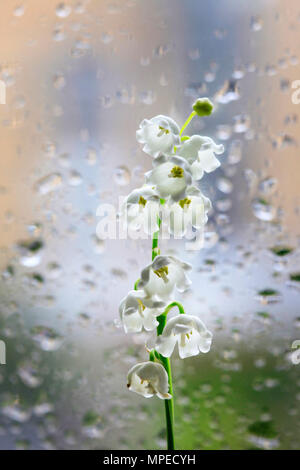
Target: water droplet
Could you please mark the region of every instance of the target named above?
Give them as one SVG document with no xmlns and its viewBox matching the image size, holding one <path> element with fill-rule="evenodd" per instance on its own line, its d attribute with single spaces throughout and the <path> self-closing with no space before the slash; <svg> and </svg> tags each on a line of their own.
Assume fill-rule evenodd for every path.
<svg viewBox="0 0 300 470">
<path fill-rule="evenodd" d="M 217 180 L 217 186 L 219 190 L 225 194 L 229 194 L 231 193 L 233 189 L 233 185 L 231 181 L 229 179 L 222 177 Z"/>
<path fill-rule="evenodd" d="M 260 290 L 257 295 L 256 298 L 258 300 L 263 304 L 274 303 L 276 303 L 282 300 L 282 296 L 281 295 L 277 290 L 270 288 L 265 288 L 267 289 Z"/>
<path fill-rule="evenodd" d="M 113 34 L 112 34 L 108 32 L 104 32 L 103 34 L 102 32 L 101 39 L 104 44 L 108 44 L 112 42 L 113 38 L 114 40 Z"/>
<path fill-rule="evenodd" d="M 31 240 L 22 241 L 18 243 L 17 248 L 20 254 L 19 260 L 20 264 L 26 267 L 34 267 L 40 264 L 42 251 L 44 244 L 42 240 L 38 239 L 29 239 Z"/>
<path fill-rule="evenodd" d="M 53 35 L 53 40 L 57 42 L 63 41 L 64 40 L 66 36 L 63 25 L 58 25 L 54 28 Z"/>
<path fill-rule="evenodd" d="M 224 84 L 222 88 L 216 93 L 215 97 L 215 101 L 223 104 L 227 104 L 240 98 L 240 96 L 236 80 L 227 80 Z"/>
<path fill-rule="evenodd" d="M 238 115 L 234 117 L 235 124 L 234 122 L 234 131 L 237 133 L 244 133 L 249 129 L 250 125 L 250 117 L 247 115 Z"/>
<path fill-rule="evenodd" d="M 240 162 L 242 157 L 242 141 L 238 140 L 234 140 L 230 145 L 228 155 L 228 162 L 230 165 L 234 165 Z"/>
<path fill-rule="evenodd" d="M 114 172 L 114 182 L 120 186 L 124 186 L 130 183 L 131 176 L 128 168 L 124 166 L 120 166 L 116 168 Z"/>
<path fill-rule="evenodd" d="M 194 61 L 194 60 L 198 60 L 200 57 L 200 52 L 198 48 L 194 48 L 196 49 L 192 49 L 188 51 L 188 55 L 190 59 Z"/>
<path fill-rule="evenodd" d="M 82 184 L 83 179 L 80 173 L 75 170 L 74 170 L 70 173 L 68 181 L 69 185 L 74 186 L 78 186 Z"/>
<path fill-rule="evenodd" d="M 66 80 L 63 74 L 58 73 L 54 75 L 53 82 L 53 86 L 58 90 L 60 90 L 64 88 L 66 84 Z"/>
<path fill-rule="evenodd" d="M 261 30 L 263 25 L 263 23 L 262 19 L 258 16 L 252 16 L 250 20 L 250 27 L 252 31 L 256 32 Z"/>
<path fill-rule="evenodd" d="M 56 279 L 60 277 L 62 273 L 62 268 L 58 263 L 54 262 L 47 264 L 47 274 L 49 279 Z"/>
<path fill-rule="evenodd" d="M 17 6 L 14 10 L 13 14 L 15 15 L 13 16 L 19 17 L 23 16 L 25 12 L 25 8 L 24 5 L 21 5 Z"/>
<path fill-rule="evenodd" d="M 264 200 L 255 198 L 252 202 L 252 209 L 254 214 L 259 220 L 266 221 L 271 221 L 275 218 L 276 214 L 276 209 L 271 205 Z"/>
<path fill-rule="evenodd" d="M 59 349 L 63 341 L 61 336 L 54 330 L 48 327 L 44 326 L 35 326 L 31 331 L 32 338 L 39 346 L 42 350 L 47 351 L 55 351 Z"/>
<path fill-rule="evenodd" d="M 65 18 L 69 16 L 71 12 L 71 8 L 70 6 L 65 4 L 66 3 L 61 3 L 57 5 L 56 10 L 56 15 L 60 18 Z"/>
<path fill-rule="evenodd" d="M 294 248 L 284 245 L 278 245 L 271 248 L 270 247 L 270 251 L 276 255 L 276 256 L 283 257 L 293 252 L 294 250 Z"/>
<path fill-rule="evenodd" d="M 17 400 L 10 399 L 8 403 L 4 403 L 2 410 L 2 413 L 6 416 L 14 421 L 21 423 L 28 421 L 31 415 L 31 411 L 27 408 L 26 407 L 19 404 Z"/>
<path fill-rule="evenodd" d="M 35 388 L 39 386 L 42 382 L 42 380 L 39 376 L 38 374 L 38 370 L 37 366 L 34 365 L 30 362 L 28 361 L 23 363 L 19 366 L 18 373 L 19 377 L 20 377 L 24 384 L 31 388 Z"/>
<path fill-rule="evenodd" d="M 43 195 L 48 194 L 48 193 L 56 190 L 62 186 L 62 176 L 58 173 L 53 173 L 51 174 L 46 176 L 42 178 L 36 183 L 35 187 L 38 192 Z"/>
<path fill-rule="evenodd" d="M 270 195 L 274 193 L 277 188 L 278 180 L 275 178 L 270 177 L 263 179 L 259 184 L 258 189 L 262 194 L 266 195 Z"/>
<path fill-rule="evenodd" d="M 231 127 L 228 125 L 218 125 L 217 128 L 216 134 L 219 140 L 227 140 L 231 137 L 232 131 Z"/>
</svg>

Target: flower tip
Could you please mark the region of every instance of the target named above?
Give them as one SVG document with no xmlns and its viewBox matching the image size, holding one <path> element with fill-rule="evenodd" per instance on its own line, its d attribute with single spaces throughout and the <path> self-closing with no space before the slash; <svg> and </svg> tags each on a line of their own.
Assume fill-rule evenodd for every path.
<svg viewBox="0 0 300 470">
<path fill-rule="evenodd" d="M 166 393 L 163 395 L 164 399 L 172 399 L 172 395 L 168 393 Z"/>
<path fill-rule="evenodd" d="M 213 110 L 213 103 L 209 100 L 211 99 L 204 97 L 206 98 L 198 98 L 193 105 L 193 109 L 199 117 L 200 116 L 210 116 Z"/>
</svg>

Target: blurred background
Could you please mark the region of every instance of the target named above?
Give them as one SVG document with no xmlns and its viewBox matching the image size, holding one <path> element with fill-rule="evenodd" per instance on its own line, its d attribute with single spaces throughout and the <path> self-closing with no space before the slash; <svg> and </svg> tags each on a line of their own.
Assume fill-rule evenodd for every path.
<svg viewBox="0 0 300 470">
<path fill-rule="evenodd" d="M 151 168 L 151 160 L 134 140 L 140 120 L 160 114 L 170 115 L 182 126 L 196 97 L 207 96 L 215 102 L 215 112 L 209 119 L 195 119 L 187 131 L 207 135 L 226 146 L 221 168 L 201 180 L 201 188 L 214 202 L 206 232 L 204 248 L 200 251 L 185 251 L 185 240 L 163 241 L 162 252 L 175 254 L 193 264 L 192 289 L 179 297 L 189 313 L 199 315 L 215 335 L 211 352 L 193 359 L 173 360 L 177 449 L 298 449 L 300 445 L 300 366 L 291 362 L 292 342 L 300 338 L 299 139 L 299 105 L 292 104 L 292 82 L 299 79 L 300 6 L 298 0 L 239 0 L 182 1 L 176 0 L 74 0 L 61 3 L 56 0 L 0 1 L 0 79 L 6 83 L 6 105 L 0 105 L 0 215 L 1 231 L 0 254 L 0 339 L 6 343 L 6 365 L 0 365 L 0 449 L 158 449 L 166 447 L 163 403 L 159 399 L 146 400 L 126 390 L 126 373 L 133 364 L 146 358 L 144 335 L 125 335 L 118 320 L 118 305 L 150 258 L 150 240 L 100 240 L 96 235 L 98 204 L 112 203 L 118 208 L 118 199 L 143 183 L 143 173 Z"/>
</svg>

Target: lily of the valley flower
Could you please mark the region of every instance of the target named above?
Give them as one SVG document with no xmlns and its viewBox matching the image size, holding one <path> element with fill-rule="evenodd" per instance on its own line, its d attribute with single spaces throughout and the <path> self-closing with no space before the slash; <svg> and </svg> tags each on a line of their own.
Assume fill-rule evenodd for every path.
<svg viewBox="0 0 300 470">
<path fill-rule="evenodd" d="M 191 265 L 188 264 L 181 261 L 177 258 L 172 256 L 162 256 L 160 255 L 155 258 L 153 262 L 141 271 L 141 278 L 139 282 L 139 289 L 143 289 L 148 296 L 157 298 L 163 300 L 167 300 L 172 293 L 175 287 L 177 288 L 179 292 L 183 292 L 190 286 L 191 282 L 185 272 L 191 269 Z"/>
<path fill-rule="evenodd" d="M 171 357 L 177 342 L 178 344 L 179 355 L 182 359 L 184 358 L 197 355 L 201 352 L 206 353 L 210 350 L 212 339 L 212 334 L 200 319 L 192 315 L 180 314 L 167 321 L 167 323 L 162 334 L 157 338 L 155 349 L 165 357 Z"/>
<path fill-rule="evenodd" d="M 143 290 L 134 290 L 129 292 L 127 296 L 121 301 L 119 310 L 125 332 L 140 332 L 143 328 L 148 331 L 154 330 L 158 325 L 157 317 L 162 313 L 165 306 L 165 302 L 147 296 Z"/>
<path fill-rule="evenodd" d="M 220 166 L 220 162 L 215 156 L 215 154 L 219 155 L 224 152 L 224 147 L 222 144 L 218 145 L 211 138 L 204 136 L 195 135 L 185 141 L 178 151 L 181 157 L 185 158 L 191 166 L 192 175 L 195 180 L 200 180 L 205 172 L 209 173 L 215 170 Z"/>
<path fill-rule="evenodd" d="M 122 219 L 127 222 L 129 230 L 131 229 L 136 230 L 143 228 L 144 232 L 151 235 L 159 229 L 158 222 L 158 217 L 160 209 L 160 200 L 159 196 L 155 190 L 149 186 L 146 185 L 142 187 L 134 190 L 129 194 L 124 202 L 122 209 Z"/>
<path fill-rule="evenodd" d="M 150 185 L 154 186 L 161 198 L 169 198 L 173 201 L 178 201 L 184 198 L 187 187 L 192 183 L 191 167 L 185 159 L 177 156 L 168 157 L 167 155 L 161 155 L 155 159 L 153 163 L 153 169 L 145 174 L 146 182 Z"/>
<path fill-rule="evenodd" d="M 165 211 L 168 210 L 168 223 L 169 232 L 176 237 L 181 237 L 185 235 L 188 229 L 192 227 L 198 230 L 204 227 L 208 219 L 207 213 L 211 208 L 211 201 L 206 197 L 202 193 L 197 187 L 188 187 L 185 198 L 175 203 L 170 204 L 165 207 Z"/>
<path fill-rule="evenodd" d="M 139 130 L 136 133 L 137 142 L 144 144 L 143 148 L 144 152 L 155 158 L 161 153 L 172 154 L 174 147 L 180 143 L 180 137 L 179 135 L 180 131 L 179 127 L 175 121 L 169 117 L 161 115 L 158 115 L 149 120 L 145 119 L 141 122 Z"/>
<path fill-rule="evenodd" d="M 131 390 L 147 398 L 157 395 L 161 399 L 170 399 L 173 397 L 168 393 L 169 389 L 168 375 L 165 369 L 161 364 L 149 361 L 147 362 L 139 363 L 132 367 L 128 373 L 127 382 L 127 387 Z"/>
</svg>

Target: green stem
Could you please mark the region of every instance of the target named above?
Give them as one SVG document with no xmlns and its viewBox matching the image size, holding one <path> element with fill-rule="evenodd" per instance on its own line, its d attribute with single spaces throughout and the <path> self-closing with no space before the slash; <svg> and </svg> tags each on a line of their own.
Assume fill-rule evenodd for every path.
<svg viewBox="0 0 300 470">
<path fill-rule="evenodd" d="M 178 307 L 179 313 L 181 314 L 185 314 L 185 311 L 182 305 L 178 302 L 175 301 L 170 304 L 169 304 L 161 315 L 157 317 L 157 322 L 158 320 L 159 324 L 157 328 L 157 333 L 158 335 L 162 334 L 163 331 L 167 321 L 167 315 L 172 308 L 177 307 Z"/>
<path fill-rule="evenodd" d="M 156 350 L 151 350 L 149 354 L 149 361 L 155 361 L 155 357 L 161 362 L 167 372 L 169 385 L 169 392 L 172 396 L 172 399 L 164 400 L 165 404 L 165 409 L 167 436 L 168 450 L 175 450 L 174 433 L 174 407 L 173 390 L 172 379 L 171 364 L 169 359 L 160 354 Z M 179 302 L 175 301 L 168 305 L 162 314 L 157 317 L 159 324 L 157 328 L 157 336 L 161 335 L 166 324 L 167 319 L 167 315 L 172 308 L 177 307 L 181 315 L 185 313 L 183 306 Z M 153 234 L 152 245 L 152 262 L 158 254 L 158 246 L 159 230 Z M 182 129 L 187 126 L 196 113 L 192 113 L 188 120 L 186 122 Z M 158 218 L 158 226 L 160 229 L 162 219 Z M 136 289 L 139 281 L 139 280 L 134 284 Z M 165 200 L 161 200 L 161 204 L 164 204 Z"/>
<path fill-rule="evenodd" d="M 152 262 L 158 254 L 158 242 L 159 234 L 160 230 L 157 230 L 153 235 L 152 242 Z M 161 224 L 161 220 L 158 216 L 158 225 L 159 229 L 160 229 Z"/>
<path fill-rule="evenodd" d="M 174 405 L 173 398 L 164 400 L 165 404 L 166 427 L 167 429 L 167 440 L 168 450 L 175 450 L 174 431 Z M 172 376 L 171 371 L 171 367 L 169 358 L 166 358 L 159 353 L 153 348 L 149 353 L 149 361 L 154 362 L 156 358 L 164 367 L 167 373 L 168 377 L 169 389 L 169 393 L 173 396 Z"/>
<path fill-rule="evenodd" d="M 149 353 L 149 361 L 154 362 L 155 362 L 155 353 L 156 351 L 152 349 Z"/>
<path fill-rule="evenodd" d="M 170 399 L 164 400 L 165 404 L 166 427 L 167 429 L 167 438 L 168 450 L 175 450 L 174 429 L 174 411 L 173 388 L 172 381 L 171 364 L 169 358 L 165 358 L 164 356 L 160 355 L 160 359 L 168 375 L 169 387 L 169 392 L 173 397 Z"/>
<path fill-rule="evenodd" d="M 166 427 L 167 431 L 167 438 L 168 450 L 175 450 L 174 437 L 174 405 L 173 398 L 165 400 L 164 399 L 165 405 Z M 151 351 L 149 358 L 152 362 L 156 356 L 160 360 L 166 371 L 168 376 L 169 388 L 169 393 L 173 396 L 172 376 L 170 360 L 161 355 L 154 350 L 154 358 L 153 355 L 153 351 Z M 159 230 L 153 234 L 152 245 L 152 262 L 158 254 L 158 246 Z M 165 312 L 157 318 L 159 322 L 159 326 L 157 328 L 157 335 L 161 334 L 164 328 L 166 321 L 167 314 L 165 310 Z M 158 218 L 158 226 L 160 229 L 162 219 Z M 166 201 L 162 200 L 161 199 L 161 205 Z"/>
<path fill-rule="evenodd" d="M 193 118 L 193 117 L 197 115 L 198 114 L 194 111 L 193 111 L 183 125 L 180 131 L 180 134 L 179 135 L 181 136 L 185 128 L 186 128 Z"/>
</svg>

